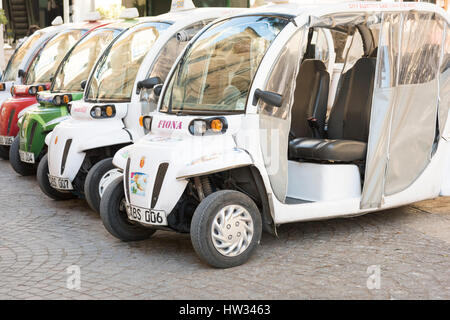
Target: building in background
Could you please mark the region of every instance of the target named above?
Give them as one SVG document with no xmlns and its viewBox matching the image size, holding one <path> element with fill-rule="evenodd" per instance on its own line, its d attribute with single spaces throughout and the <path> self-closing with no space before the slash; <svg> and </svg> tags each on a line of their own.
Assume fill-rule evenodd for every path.
<svg viewBox="0 0 450 320">
<path fill-rule="evenodd" d="M 8 24 L 4 29 L 4 36 L 10 43 L 25 36 L 28 30 L 31 25 L 37 25 L 42 28 L 50 25 L 54 18 L 58 16 L 64 17 L 65 22 L 72 21 L 76 22 L 82 21 L 90 11 L 99 10 L 106 10 L 113 6 L 122 7 L 137 7 L 141 16 L 149 16 L 161 14 L 168 11 L 172 0 L 1 0 L 4 9 L 8 19 Z M 192 0 L 197 7 L 248 7 L 262 4 L 265 0 Z M 437 4 L 448 10 L 450 0 L 419 0 Z M 412 1 L 420 1 L 418 0 L 409 0 Z"/>
<path fill-rule="evenodd" d="M 172 0 L 123 0 L 123 5 L 126 7 L 135 7 L 139 9 L 140 15 L 157 15 L 165 13 L 169 11 Z M 198 7 L 248 7 L 251 1 L 247 0 L 193 0 L 194 4 Z"/>
<path fill-rule="evenodd" d="M 14 41 L 27 35 L 28 30 L 31 25 L 37 25 L 42 28 L 50 25 L 54 18 L 58 16 L 69 17 L 69 21 L 82 21 L 86 14 L 92 11 L 100 8 L 105 9 L 112 6 L 137 7 L 141 16 L 148 16 L 161 14 L 166 12 L 170 9 L 171 0 L 1 0 L 9 22 L 5 28 L 6 36 Z M 212 6 L 219 7 L 247 7 L 249 4 L 249 0 L 193 0 L 196 6 L 201 7 L 208 7 Z"/>
</svg>

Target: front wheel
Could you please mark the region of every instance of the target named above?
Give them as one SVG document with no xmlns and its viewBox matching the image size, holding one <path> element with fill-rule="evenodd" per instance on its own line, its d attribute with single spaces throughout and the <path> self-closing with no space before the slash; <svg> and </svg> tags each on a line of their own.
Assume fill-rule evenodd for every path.
<svg viewBox="0 0 450 320">
<path fill-rule="evenodd" d="M 23 162 L 21 160 L 19 151 L 20 147 L 20 137 L 16 136 L 10 149 L 9 155 L 10 163 L 15 172 L 23 176 L 28 176 L 32 175 L 36 173 L 36 169 L 35 165 Z"/>
<path fill-rule="evenodd" d="M 128 219 L 126 211 L 126 206 L 123 182 L 123 177 L 119 177 L 110 183 L 104 193 L 100 203 L 100 215 L 105 228 L 115 237 L 123 241 L 138 241 L 148 239 L 154 234 L 156 230 L 131 223 Z"/>
<path fill-rule="evenodd" d="M 212 266 L 218 268 L 228 268 L 238 266 L 244 263 L 248 260 L 255 250 L 260 241 L 262 232 L 262 222 L 260 213 L 255 203 L 246 195 L 240 192 L 229 190 L 223 190 L 211 194 L 202 201 L 195 211 L 192 219 L 190 233 L 193 246 L 198 255 L 203 261 Z"/>
<path fill-rule="evenodd" d="M 114 167 L 112 162 L 112 158 L 106 158 L 108 159 L 101 160 L 90 169 L 85 180 L 84 191 L 86 199 L 90 207 L 96 212 L 100 213 L 100 202 L 103 195 L 105 191 L 111 182 L 116 178 L 122 175 L 118 169 Z"/>
<path fill-rule="evenodd" d="M 9 147 L 5 146 L 0 146 L 0 158 L 5 159 L 3 160 L 8 160 L 9 158 Z"/>
<path fill-rule="evenodd" d="M 48 155 L 46 154 L 41 160 L 38 166 L 37 173 L 37 178 L 38 184 L 42 191 L 49 197 L 55 200 L 67 200 L 77 198 L 74 194 L 70 192 L 61 192 L 51 187 L 48 177 L 49 172 L 48 165 Z"/>
</svg>

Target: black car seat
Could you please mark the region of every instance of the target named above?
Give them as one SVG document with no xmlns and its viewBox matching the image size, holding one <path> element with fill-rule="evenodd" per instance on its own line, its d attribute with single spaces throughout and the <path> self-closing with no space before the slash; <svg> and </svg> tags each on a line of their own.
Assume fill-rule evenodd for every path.
<svg viewBox="0 0 450 320">
<path fill-rule="evenodd" d="M 320 60 L 307 59 L 301 64 L 297 79 L 296 88 L 294 94 L 294 101 L 291 113 L 292 116 L 290 134 L 291 139 L 302 137 L 321 137 L 324 132 L 326 114 L 329 90 L 330 76 L 326 69 L 325 64 Z"/>
<path fill-rule="evenodd" d="M 364 160 L 366 156 L 373 91 L 376 66 L 376 59 L 365 57 L 358 60 L 352 68 L 342 75 L 342 78 L 339 91 L 329 117 L 327 135 L 328 139 L 307 138 L 309 137 L 293 139 L 289 144 L 289 150 L 290 158 L 296 159 L 309 160 L 339 162 L 354 162 Z"/>
</svg>

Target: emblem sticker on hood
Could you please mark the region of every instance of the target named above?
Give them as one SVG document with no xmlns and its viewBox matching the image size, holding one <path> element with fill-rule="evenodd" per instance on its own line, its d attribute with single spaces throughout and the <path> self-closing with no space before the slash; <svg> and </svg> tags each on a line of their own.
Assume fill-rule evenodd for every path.
<svg viewBox="0 0 450 320">
<path fill-rule="evenodd" d="M 141 196 L 145 196 L 148 179 L 148 175 L 143 173 L 137 172 L 133 172 L 132 171 L 130 180 L 130 185 L 131 193 L 135 195 Z"/>
</svg>

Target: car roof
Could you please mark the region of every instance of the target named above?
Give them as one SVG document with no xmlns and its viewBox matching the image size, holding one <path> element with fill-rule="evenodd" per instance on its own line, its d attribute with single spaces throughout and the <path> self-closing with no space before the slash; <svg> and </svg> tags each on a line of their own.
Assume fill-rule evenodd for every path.
<svg viewBox="0 0 450 320">
<path fill-rule="evenodd" d="M 424 11 L 439 12 L 444 15 L 448 15 L 444 10 L 434 4 L 423 2 L 390 2 L 368 1 L 350 1 L 344 2 L 337 0 L 324 0 L 319 3 L 315 0 L 292 0 L 288 3 L 274 3 L 250 9 L 241 14 L 244 15 L 261 14 L 270 15 L 268 14 L 296 17 L 306 13 L 315 16 L 319 16 L 323 14 L 332 13 L 357 12 L 401 11 L 410 10 Z"/>
<path fill-rule="evenodd" d="M 234 15 L 240 12 L 250 10 L 246 8 L 239 8 L 217 7 L 211 7 L 209 8 L 197 8 L 166 13 L 158 16 L 152 17 L 156 19 L 155 20 L 163 22 L 164 21 L 168 22 L 172 24 L 188 24 L 191 22 L 196 21 L 210 17 L 221 16 Z"/>
</svg>

